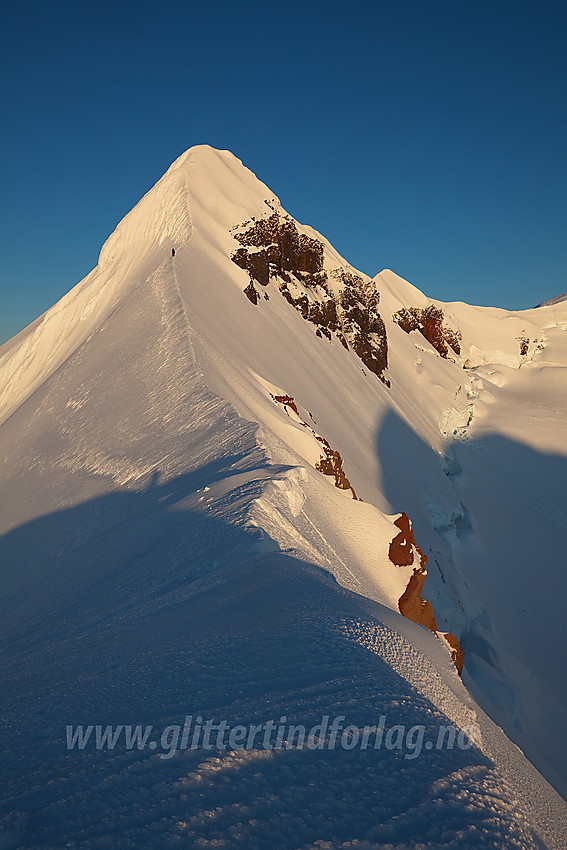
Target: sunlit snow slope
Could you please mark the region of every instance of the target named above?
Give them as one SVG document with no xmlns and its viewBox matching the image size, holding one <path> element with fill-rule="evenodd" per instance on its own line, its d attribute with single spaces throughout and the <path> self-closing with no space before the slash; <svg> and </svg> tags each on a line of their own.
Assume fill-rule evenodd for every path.
<svg viewBox="0 0 567 850">
<path fill-rule="evenodd" d="M 97 268 L 30 327 L 0 348 L 2 719 L 1 768 L 8 782 L 0 811 L 0 847 L 564 847 L 567 302 L 518 313 L 433 301 L 388 270 L 371 279 L 353 269 L 316 230 L 295 223 L 269 189 L 231 154 L 205 146 L 190 148 L 129 214 L 103 246 Z M 281 717 L 314 724 L 324 713 L 362 726 L 386 714 L 390 723 L 424 724 L 428 730 L 445 721 L 476 730 L 477 745 L 468 751 L 427 751 L 408 761 L 396 751 L 192 751 L 165 760 L 152 750 L 65 751 L 66 723 L 151 723 L 162 728 L 188 715 L 263 722 Z M 417 545 L 407 543 L 403 565 L 391 557 L 403 511 L 412 522 Z M 400 614 L 400 600 L 411 584 L 428 578 L 407 608 L 418 612 L 411 622 Z M 457 674 L 446 632 L 459 638 L 464 655 L 463 680 Z"/>
</svg>

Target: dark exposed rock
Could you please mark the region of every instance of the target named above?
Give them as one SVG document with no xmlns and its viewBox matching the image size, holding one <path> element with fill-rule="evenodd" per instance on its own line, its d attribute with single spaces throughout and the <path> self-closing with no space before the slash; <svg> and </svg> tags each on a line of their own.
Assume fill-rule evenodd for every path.
<svg viewBox="0 0 567 850">
<path fill-rule="evenodd" d="M 419 566 L 415 568 L 407 586 L 398 603 L 399 609 L 402 615 L 413 621 L 422 625 L 434 632 L 438 630 L 431 603 L 422 598 L 421 594 L 427 575 L 427 557 L 418 546 L 409 518 L 405 512 L 393 522 L 400 530 L 399 534 L 392 540 L 389 550 L 389 559 L 398 566 L 408 566 L 414 564 L 414 551 L 419 555 Z"/>
<path fill-rule="evenodd" d="M 270 272 L 268 252 L 264 250 L 249 252 L 245 248 L 241 248 L 233 253 L 232 258 L 233 262 L 241 268 L 248 270 L 250 277 L 265 287 L 269 282 Z"/>
<path fill-rule="evenodd" d="M 457 637 L 451 633 L 444 633 L 443 636 L 450 646 L 452 651 L 451 653 L 452 659 L 459 675 L 462 675 L 464 663 L 464 652 Z"/>
<path fill-rule="evenodd" d="M 288 395 L 276 396 L 272 396 L 273 400 L 279 403 L 289 407 L 299 416 L 298 408 L 295 403 L 294 398 Z"/>
<path fill-rule="evenodd" d="M 520 350 L 520 356 L 524 356 L 528 354 L 529 346 L 529 338 L 523 337 L 518 337 L 518 339 Z"/>
<path fill-rule="evenodd" d="M 460 343 L 463 337 L 459 330 L 455 330 L 444 325 L 444 315 L 442 309 L 431 303 L 427 308 L 412 307 L 408 309 L 404 308 L 394 314 L 393 319 L 407 334 L 417 329 L 424 337 L 438 352 L 442 357 L 447 358 L 450 347 L 457 356 L 461 353 Z"/>
<path fill-rule="evenodd" d="M 430 602 L 422 598 L 421 594 L 427 575 L 427 557 L 418 545 L 408 516 L 405 512 L 393 522 L 400 530 L 398 534 L 390 543 L 389 552 L 389 559 L 398 566 L 411 566 L 414 562 L 416 552 L 419 558 L 419 566 L 415 567 L 404 592 L 398 601 L 398 606 L 401 614 L 412 621 L 420 624 L 437 634 L 437 624 L 432 606 Z M 453 661 L 460 676 L 463 666 L 463 652 L 456 636 L 451 633 L 444 633 L 443 636 L 451 648 Z"/>
<path fill-rule="evenodd" d="M 417 550 L 417 546 L 407 513 L 402 513 L 400 517 L 393 522 L 400 530 L 397 536 L 391 541 L 389 549 L 389 559 L 398 566 L 408 566 L 413 564 L 414 560 L 414 545 Z"/>
<path fill-rule="evenodd" d="M 413 312 L 416 308 L 412 308 L 409 310 L 404 308 L 394 314 L 393 319 L 408 335 L 411 332 L 419 329 L 419 323 Z"/>
<path fill-rule="evenodd" d="M 372 282 L 366 283 L 361 277 L 342 270 L 342 280 L 345 285 L 340 297 L 341 321 L 346 340 L 368 369 L 379 377 L 389 386 L 389 382 L 384 379 L 383 374 L 388 364 L 388 354 L 387 337 L 385 325 L 378 311 L 379 294 Z"/>
<path fill-rule="evenodd" d="M 304 420 L 300 419 L 300 424 L 309 429 L 322 446 L 323 454 L 320 459 L 315 465 L 316 469 L 326 475 L 333 476 L 337 488 L 346 490 L 350 489 L 354 500 L 358 499 L 355 492 L 344 472 L 343 467 L 343 460 L 339 452 L 332 449 L 327 440 L 316 433 Z M 293 397 L 286 395 L 277 396 L 270 394 L 272 399 L 277 403 L 291 409 L 299 416 L 298 409 Z"/>
<path fill-rule="evenodd" d="M 343 460 L 339 452 L 332 449 L 328 441 L 321 437 L 316 435 L 317 440 L 322 444 L 324 453 L 320 460 L 315 467 L 324 474 L 334 476 L 336 488 L 345 490 L 350 489 L 354 499 L 358 499 L 355 492 L 344 472 L 343 467 Z"/>
<path fill-rule="evenodd" d="M 416 567 L 403 594 L 398 601 L 399 610 L 402 615 L 412 621 L 424 626 L 433 632 L 437 632 L 437 625 L 432 606 L 430 602 L 422 598 L 421 595 L 427 575 L 427 573 Z"/>
<path fill-rule="evenodd" d="M 307 296 L 304 294 L 295 300 L 295 306 L 300 312 L 304 319 L 308 319 L 309 317 L 310 302 Z"/>
<path fill-rule="evenodd" d="M 256 279 L 261 285 L 266 286 L 268 285 L 270 276 L 270 269 L 268 255 L 268 251 L 258 251 L 253 253 L 248 254 L 248 263 L 247 267 L 252 278 Z"/>
<path fill-rule="evenodd" d="M 248 269 L 248 253 L 245 248 L 240 248 L 232 253 L 231 258 L 234 263 L 238 266 L 243 269 Z"/>
<path fill-rule="evenodd" d="M 279 215 L 275 211 L 272 215 L 267 218 L 258 220 L 249 228 L 242 232 L 235 232 L 234 236 L 241 245 L 245 246 L 266 247 L 274 242 L 274 235 L 278 230 Z"/>
<path fill-rule="evenodd" d="M 386 328 L 378 311 L 379 295 L 374 284 L 365 282 L 362 277 L 342 268 L 336 269 L 329 273 L 340 286 L 337 295 L 331 291 L 327 272 L 323 269 L 324 247 L 322 242 L 305 234 L 300 234 L 293 218 L 282 214 L 266 201 L 272 212 L 267 218 L 248 222 L 233 229 L 233 236 L 242 246 L 233 252 L 232 259 L 239 267 L 248 271 L 251 279 L 266 287 L 271 280 L 276 281 L 281 294 L 305 319 L 314 325 L 317 337 L 332 340 L 334 334 L 346 350 L 351 347 L 369 370 L 375 374 L 389 387 L 389 381 L 383 376 L 388 364 L 388 350 Z"/>
<path fill-rule="evenodd" d="M 243 246 L 268 249 L 261 254 L 275 267 L 274 271 L 306 272 L 312 274 L 321 273 L 323 269 L 323 259 L 324 247 L 321 242 L 304 234 L 299 234 L 295 221 L 289 217 L 281 217 L 278 212 L 274 212 L 268 218 L 258 220 L 249 228 L 242 232 L 238 230 L 233 233 L 235 239 Z M 232 258 L 237 264 L 250 270 L 250 264 L 241 265 L 242 249 L 237 249 Z M 249 256 L 253 256 L 253 252 L 248 252 Z M 238 260 L 234 257 L 238 253 Z"/>
<path fill-rule="evenodd" d="M 462 335 L 460 331 L 445 327 L 444 330 L 444 336 L 445 340 L 452 349 L 456 355 L 461 355 L 461 347 Z"/>
<path fill-rule="evenodd" d="M 284 298 L 293 306 L 295 306 L 295 300 L 291 294 L 288 287 L 287 283 L 285 279 L 279 283 L 279 289 Z"/>
<path fill-rule="evenodd" d="M 249 285 L 245 288 L 244 292 L 250 301 L 255 305 L 257 305 L 259 296 L 257 291 L 251 281 Z"/>
</svg>

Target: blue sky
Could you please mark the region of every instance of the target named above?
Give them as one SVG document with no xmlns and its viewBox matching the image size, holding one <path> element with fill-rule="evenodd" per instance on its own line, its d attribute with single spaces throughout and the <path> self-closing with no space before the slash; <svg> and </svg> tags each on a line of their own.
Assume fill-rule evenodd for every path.
<svg viewBox="0 0 567 850">
<path fill-rule="evenodd" d="M 321 231 L 354 266 L 372 275 L 388 266 L 433 297 L 521 309 L 566 290 L 566 180 L 567 5 L 563 2 L 397 0 L 370 2 L 205 3 L 135 0 L 32 1 L 2 5 L 1 163 L 0 342 L 10 337 L 49 307 L 96 265 L 100 246 L 118 222 L 184 150 L 199 142 L 234 151 L 278 196 L 291 214 Z"/>
</svg>

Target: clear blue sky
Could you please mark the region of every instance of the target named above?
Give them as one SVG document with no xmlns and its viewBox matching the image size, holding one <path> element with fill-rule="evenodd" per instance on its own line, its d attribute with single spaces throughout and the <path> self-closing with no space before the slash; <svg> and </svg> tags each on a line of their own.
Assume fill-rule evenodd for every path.
<svg viewBox="0 0 567 850">
<path fill-rule="evenodd" d="M 225 2 L 90 0 L 23 2 L 0 9 L 2 79 L 0 306 L 0 341 L 10 337 L 49 307 L 95 266 L 101 245 L 118 222 L 184 150 L 198 142 L 233 151 L 268 185 L 297 219 L 319 229 L 354 266 L 372 275 L 388 266 L 435 298 L 520 308 L 567 290 L 566 67 L 567 6 L 566 2 L 509 0 L 391 0 L 387 2 Z"/>
</svg>

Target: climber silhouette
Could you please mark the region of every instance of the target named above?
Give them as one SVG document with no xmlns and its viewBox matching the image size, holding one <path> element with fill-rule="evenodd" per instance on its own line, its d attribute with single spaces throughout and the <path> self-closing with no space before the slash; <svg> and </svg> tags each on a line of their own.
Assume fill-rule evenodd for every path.
<svg viewBox="0 0 567 850">
<path fill-rule="evenodd" d="M 172 248 L 172 257 L 176 256 L 175 255 L 175 250 L 176 249 Z"/>
</svg>

